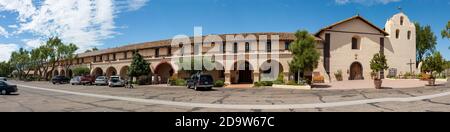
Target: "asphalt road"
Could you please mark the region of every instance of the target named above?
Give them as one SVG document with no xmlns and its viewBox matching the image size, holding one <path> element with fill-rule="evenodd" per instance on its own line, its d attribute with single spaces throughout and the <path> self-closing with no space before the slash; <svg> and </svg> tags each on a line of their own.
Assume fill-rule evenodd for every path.
<svg viewBox="0 0 450 132">
<path fill-rule="evenodd" d="M 47 82 L 23 82 L 11 81 L 11 83 L 18 84 L 20 91 L 14 95 L 0 95 L 0 111 L 5 112 L 201 112 L 205 111 L 220 112 L 306 112 L 345 112 L 349 111 L 360 112 L 407 112 L 411 111 L 416 112 L 450 112 L 450 91 L 449 84 L 443 85 L 436 87 L 427 87 L 377 90 L 375 89 L 353 90 L 314 90 L 310 91 L 263 88 L 245 89 L 231 89 L 221 88 L 210 91 L 195 91 L 181 87 L 149 86 L 140 86 L 135 89 L 115 88 L 110 88 L 102 86 L 83 86 L 61 85 L 53 85 Z"/>
</svg>

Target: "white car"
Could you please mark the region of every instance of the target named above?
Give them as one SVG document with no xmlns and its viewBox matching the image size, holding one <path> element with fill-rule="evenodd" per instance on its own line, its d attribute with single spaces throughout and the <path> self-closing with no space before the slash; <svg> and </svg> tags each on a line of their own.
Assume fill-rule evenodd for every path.
<svg viewBox="0 0 450 132">
<path fill-rule="evenodd" d="M 80 76 L 76 76 L 70 80 L 70 84 L 75 85 L 81 85 L 81 77 Z"/>
<path fill-rule="evenodd" d="M 111 87 L 117 87 L 115 86 L 125 87 L 125 81 L 119 76 L 111 76 L 108 82 L 108 86 Z"/>
</svg>

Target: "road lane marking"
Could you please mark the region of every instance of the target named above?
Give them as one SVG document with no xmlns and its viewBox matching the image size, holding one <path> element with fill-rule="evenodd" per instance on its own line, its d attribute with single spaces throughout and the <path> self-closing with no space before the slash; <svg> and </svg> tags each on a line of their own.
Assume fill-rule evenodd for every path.
<svg viewBox="0 0 450 132">
<path fill-rule="evenodd" d="M 188 107 L 192 108 L 196 107 L 203 108 L 230 109 L 243 109 L 247 110 L 256 109 L 270 110 L 289 109 L 299 109 L 322 108 L 326 108 L 337 107 L 358 105 L 375 103 L 390 102 L 408 102 L 419 101 L 441 97 L 448 96 L 450 95 L 450 92 L 446 92 L 437 94 L 421 96 L 413 97 L 384 98 L 372 99 L 359 100 L 351 101 L 335 102 L 325 103 L 299 104 L 294 104 L 272 105 L 248 105 L 226 104 L 218 104 L 200 103 L 178 102 L 161 100 L 149 99 L 142 99 L 136 98 L 115 96 L 107 95 L 86 93 L 69 91 L 37 87 L 33 86 L 21 85 L 18 84 L 17 86 L 32 89 L 44 91 L 54 92 L 68 94 L 90 97 L 108 99 L 112 99 L 126 101 L 142 103 L 154 104 L 174 106 Z"/>
</svg>

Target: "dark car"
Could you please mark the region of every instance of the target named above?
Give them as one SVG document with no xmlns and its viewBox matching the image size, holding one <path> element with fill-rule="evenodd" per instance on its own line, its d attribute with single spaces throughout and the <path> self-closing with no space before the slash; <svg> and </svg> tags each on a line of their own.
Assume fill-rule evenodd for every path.
<svg viewBox="0 0 450 132">
<path fill-rule="evenodd" d="M 63 76 L 56 76 L 52 78 L 51 82 L 54 84 L 66 84 L 70 82 L 70 78 Z"/>
<path fill-rule="evenodd" d="M 8 83 L 5 81 L 0 81 L 0 94 L 4 94 L 3 93 L 6 95 L 10 95 L 9 94 L 17 92 L 18 90 L 16 85 L 12 85 Z"/>
<path fill-rule="evenodd" d="M 192 76 L 191 77 L 187 82 L 187 86 L 190 90 L 192 88 L 196 90 L 196 91 L 201 90 L 211 90 L 214 85 L 213 83 L 214 81 L 212 76 L 208 74 L 196 74 Z"/>
<path fill-rule="evenodd" d="M 85 75 L 87 76 L 81 76 L 80 78 L 82 86 L 83 85 L 93 85 L 95 82 L 96 78 L 95 77 L 90 75 Z"/>
</svg>

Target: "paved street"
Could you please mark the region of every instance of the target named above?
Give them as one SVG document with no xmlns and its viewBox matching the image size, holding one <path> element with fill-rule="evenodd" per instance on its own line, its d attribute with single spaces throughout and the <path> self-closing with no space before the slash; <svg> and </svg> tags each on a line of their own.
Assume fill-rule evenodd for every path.
<svg viewBox="0 0 450 132">
<path fill-rule="evenodd" d="M 340 112 L 352 111 L 361 112 L 388 112 L 399 111 L 438 112 L 450 112 L 450 89 L 448 83 L 437 87 L 424 87 L 400 89 L 389 89 L 379 90 L 373 89 L 351 90 L 314 90 L 310 91 L 263 88 L 245 89 L 240 89 L 222 88 L 211 91 L 202 91 L 200 92 L 180 87 L 148 86 L 137 87 L 136 89 L 114 88 L 110 88 L 102 86 L 83 86 L 61 85 L 52 85 L 47 82 L 21 82 L 11 81 L 11 83 L 19 85 L 19 93 L 15 95 L 0 95 L 0 111 L 5 112 L 48 112 L 120 112 L 200 112 L 207 111 L 222 112 L 226 111 L 249 112 L 271 111 L 276 112 L 323 112 L 321 111 Z"/>
</svg>

